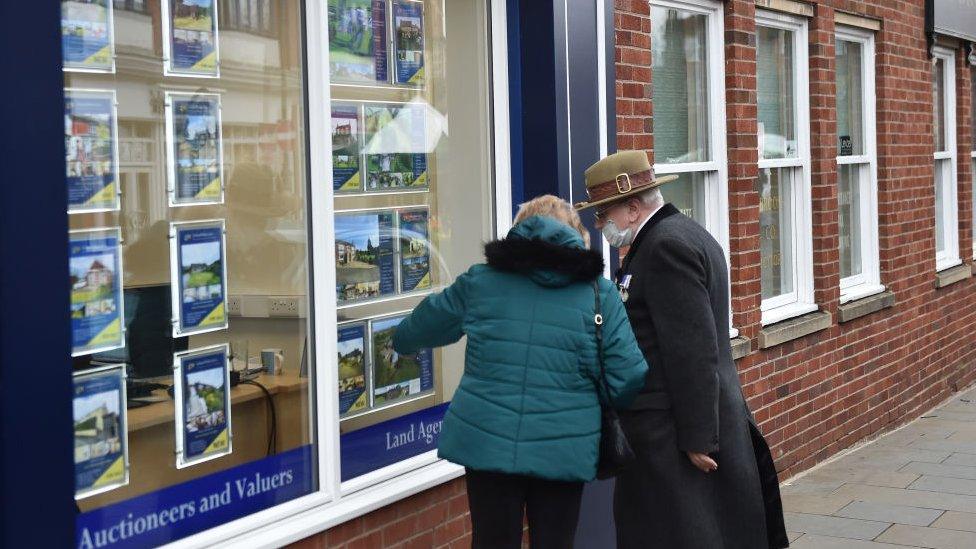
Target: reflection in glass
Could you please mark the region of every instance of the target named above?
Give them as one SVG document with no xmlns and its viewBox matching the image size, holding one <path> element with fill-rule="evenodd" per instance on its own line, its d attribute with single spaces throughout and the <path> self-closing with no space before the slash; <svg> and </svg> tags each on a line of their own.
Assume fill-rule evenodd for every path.
<svg viewBox="0 0 976 549">
<path fill-rule="evenodd" d="M 666 201 L 670 202 L 684 214 L 705 227 L 706 222 L 705 215 L 705 184 L 706 174 L 698 172 L 679 174 L 679 178 L 660 187 L 662 194 Z"/>
<path fill-rule="evenodd" d="M 858 183 L 861 167 L 857 165 L 841 165 L 839 169 L 838 187 L 840 268 L 842 278 L 858 275 L 862 273 L 860 204 L 861 205 L 860 187 Z"/>
<path fill-rule="evenodd" d="M 792 213 L 793 209 L 791 190 L 793 171 L 789 168 L 777 168 L 775 169 L 761 169 L 758 180 L 760 204 L 760 232 L 761 282 L 762 298 L 766 299 L 794 292 L 794 258 Z"/>
<path fill-rule="evenodd" d="M 654 114 L 655 154 L 656 162 L 664 164 L 702 161 L 709 160 L 708 139 L 707 68 L 706 55 L 706 16 L 686 13 L 679 10 L 656 7 L 652 7 L 652 78 L 654 104 L 658 106 Z"/>
<path fill-rule="evenodd" d="M 933 111 L 934 115 L 933 126 L 936 152 L 945 151 L 946 147 L 945 124 L 945 95 L 944 84 L 945 80 L 944 76 L 945 68 L 944 59 L 936 58 L 933 62 L 933 69 L 932 73 L 933 83 Z"/>
<path fill-rule="evenodd" d="M 863 124 L 862 104 L 863 100 L 862 75 L 862 51 L 863 47 L 860 43 L 843 40 L 836 40 L 836 74 L 837 114 L 838 156 L 860 155 L 864 153 Z"/>
<path fill-rule="evenodd" d="M 791 158 L 798 156 L 796 137 L 794 78 L 795 64 L 793 48 L 793 32 L 784 30 L 759 26 L 757 30 L 757 67 L 758 123 L 760 159 Z"/>
<path fill-rule="evenodd" d="M 935 160 L 935 193 L 936 249 L 937 253 L 944 253 L 947 249 L 945 219 L 945 206 L 944 185 L 948 160 Z"/>
</svg>

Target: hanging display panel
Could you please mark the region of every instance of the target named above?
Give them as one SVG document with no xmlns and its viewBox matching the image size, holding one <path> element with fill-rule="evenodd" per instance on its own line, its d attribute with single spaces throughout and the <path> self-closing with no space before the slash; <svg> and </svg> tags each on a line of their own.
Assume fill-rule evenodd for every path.
<svg viewBox="0 0 976 549">
<path fill-rule="evenodd" d="M 174 395 L 176 415 L 176 467 L 182 468 L 232 453 L 232 441 L 229 368 L 229 345 L 222 344 L 178 354 L 174 357 Z"/>
<path fill-rule="evenodd" d="M 164 67 L 166 75 L 205 77 L 219 78 L 218 21 L 218 12 L 215 0 L 161 0 L 164 55 Z"/>
<path fill-rule="evenodd" d="M 114 72 L 115 68 L 113 11 L 113 0 L 62 0 L 61 5 L 62 54 L 64 69 L 70 71 L 97 72 Z"/>
<path fill-rule="evenodd" d="M 67 88 L 65 92 L 65 155 L 69 213 L 97 212 L 118 210 L 120 202 L 120 194 L 118 166 L 118 145 L 116 107 L 116 93 L 110 90 L 80 89 Z"/>
<path fill-rule="evenodd" d="M 121 236 L 119 228 L 72 231 L 69 236 L 69 262 L 70 312 L 72 339 L 72 356 L 78 356 L 115 349 L 125 346 L 124 329 L 122 324 L 123 304 L 122 279 Z"/>
<path fill-rule="evenodd" d="M 129 483 L 129 458 L 127 438 L 127 423 L 125 370 L 122 366 L 107 366 L 76 373 L 73 382 L 74 455 L 75 471 L 75 498 L 80 499 L 111 490 Z"/>
</svg>

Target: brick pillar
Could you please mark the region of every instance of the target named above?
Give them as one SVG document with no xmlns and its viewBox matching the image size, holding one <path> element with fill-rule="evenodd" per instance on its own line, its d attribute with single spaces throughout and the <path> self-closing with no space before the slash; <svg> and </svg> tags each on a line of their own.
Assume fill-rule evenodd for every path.
<svg viewBox="0 0 976 549">
<path fill-rule="evenodd" d="M 643 150 L 648 153 L 649 159 L 653 162 L 652 109 L 650 18 L 650 7 L 647 0 L 615 0 L 614 9 L 616 90 L 617 150 Z"/>
<path fill-rule="evenodd" d="M 824 310 L 837 317 L 840 279 L 838 201 L 837 128 L 834 23 L 834 9 L 817 4 L 809 33 L 809 62 L 811 179 L 813 258 L 815 302 Z"/>
<path fill-rule="evenodd" d="M 956 100 L 957 148 L 958 200 L 959 232 L 959 242 L 960 256 L 966 264 L 971 262 L 973 254 L 973 240 L 972 236 L 973 218 L 973 181 L 971 153 L 973 149 L 972 129 L 971 80 L 971 69 L 967 64 L 966 57 L 967 49 L 964 45 L 958 49 L 956 55 Z"/>
<path fill-rule="evenodd" d="M 755 2 L 751 0 L 731 0 L 725 3 L 725 66 L 728 168 L 730 268 L 731 272 L 733 323 L 743 337 L 756 340 L 760 328 L 761 312 L 759 217 L 759 197 L 755 187 L 758 171 Z M 748 371 L 750 364 L 756 362 L 755 357 L 740 360 L 744 386 L 758 378 L 758 371 Z"/>
</svg>

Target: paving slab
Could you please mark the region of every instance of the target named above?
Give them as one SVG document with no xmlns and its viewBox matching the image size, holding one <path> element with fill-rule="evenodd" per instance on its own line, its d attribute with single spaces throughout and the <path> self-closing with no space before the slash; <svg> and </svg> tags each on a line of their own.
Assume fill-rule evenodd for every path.
<svg viewBox="0 0 976 549">
<path fill-rule="evenodd" d="M 812 514 L 787 512 L 785 515 L 787 530 L 790 531 L 844 538 L 867 540 L 871 540 L 875 538 L 891 526 L 891 523 Z"/>
<path fill-rule="evenodd" d="M 976 454 L 954 453 L 941 462 L 947 465 L 956 465 L 976 467 Z"/>
<path fill-rule="evenodd" d="M 834 516 L 900 524 L 922 526 L 929 526 L 945 512 L 943 511 L 896 504 L 859 501 L 855 501 L 834 513 Z"/>
<path fill-rule="evenodd" d="M 976 480 L 971 480 L 938 476 L 923 475 L 908 487 L 913 490 L 922 490 L 947 494 L 958 494 L 976 496 Z"/>
<path fill-rule="evenodd" d="M 931 526 L 935 528 L 954 530 L 961 530 L 965 531 L 976 532 L 976 514 L 972 513 L 965 513 L 953 511 L 947 511 L 937 520 Z"/>
<path fill-rule="evenodd" d="M 949 510 L 976 513 L 976 496 L 943 493 L 928 491 L 880 487 L 856 484 L 846 484 L 830 495 L 839 499 L 848 498 L 855 500 L 871 501 L 881 503 L 890 503 L 934 509 Z"/>
<path fill-rule="evenodd" d="M 970 466 L 946 464 L 936 464 L 920 462 L 911 462 L 901 469 L 903 472 L 923 475 L 947 477 L 959 479 L 965 479 L 976 480 L 976 466 Z"/>
<path fill-rule="evenodd" d="M 794 543 L 791 543 L 791 548 L 798 549 L 906 549 L 914 546 L 898 545 L 871 541 L 855 540 L 844 538 L 806 534 Z"/>
<path fill-rule="evenodd" d="M 854 497 L 833 494 L 824 496 L 819 495 L 799 494 L 782 494 L 784 510 L 800 513 L 808 513 L 815 514 L 830 515 L 854 501 Z"/>
<path fill-rule="evenodd" d="M 976 545 L 976 533 L 927 527 L 912 526 L 895 524 L 876 539 L 877 541 L 898 544 L 935 549 L 973 549 Z"/>
</svg>

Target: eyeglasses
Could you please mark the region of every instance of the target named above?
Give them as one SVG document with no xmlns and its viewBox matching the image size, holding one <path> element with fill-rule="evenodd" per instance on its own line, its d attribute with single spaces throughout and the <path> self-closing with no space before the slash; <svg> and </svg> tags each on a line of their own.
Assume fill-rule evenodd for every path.
<svg viewBox="0 0 976 549">
<path fill-rule="evenodd" d="M 609 213 L 617 204 L 614 204 L 599 210 L 595 210 L 593 215 L 598 222 L 602 222 L 606 220 L 606 217 Z"/>
</svg>

